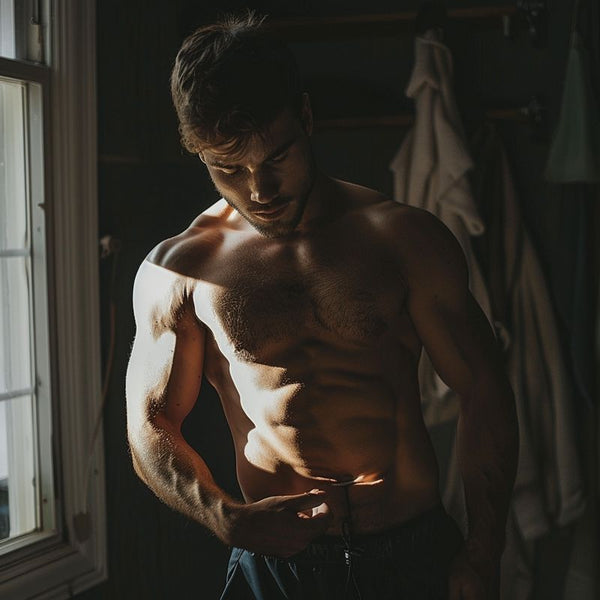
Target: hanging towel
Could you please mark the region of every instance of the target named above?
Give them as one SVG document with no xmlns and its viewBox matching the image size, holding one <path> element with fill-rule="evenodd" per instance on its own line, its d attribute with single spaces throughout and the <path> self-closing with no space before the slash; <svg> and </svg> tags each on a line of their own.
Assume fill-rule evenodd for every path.
<svg viewBox="0 0 600 600">
<path fill-rule="evenodd" d="M 594 319 L 594 292 L 592 279 L 593 241 L 593 217 L 595 205 L 600 197 L 595 185 L 581 183 L 559 184 L 547 183 L 543 189 L 543 214 L 536 213 L 543 225 L 543 231 L 556 232 L 539 251 L 542 264 L 551 267 L 545 270 L 548 276 L 552 296 L 559 321 L 561 337 L 568 352 L 569 369 L 576 385 L 577 407 L 581 419 L 586 419 L 586 413 L 595 402 L 594 393 L 595 371 L 594 336 L 590 326 Z"/>
<path fill-rule="evenodd" d="M 529 598 L 533 583 L 534 555 L 531 542 L 549 531 L 551 526 L 565 526 L 580 518 L 586 506 L 582 470 L 580 463 L 572 381 L 565 362 L 556 320 L 547 285 L 535 250 L 523 222 L 505 151 L 494 125 L 487 122 L 473 137 L 473 153 L 478 159 L 473 175 L 475 198 L 482 214 L 493 215 L 493 220 L 485 223 L 487 243 L 477 239 L 476 252 L 484 257 L 484 277 L 490 282 L 502 278 L 503 282 L 490 286 L 494 318 L 503 320 L 510 339 L 505 355 L 507 373 L 514 391 L 520 430 L 520 455 L 507 533 L 507 550 L 503 557 L 502 583 L 503 597 L 517 600 Z"/>
<path fill-rule="evenodd" d="M 572 34 L 559 122 L 552 142 L 544 175 L 549 182 L 600 182 L 600 107 L 594 97 L 590 79 L 589 60 L 582 36 L 576 29 Z"/>
<path fill-rule="evenodd" d="M 490 313 L 488 295 L 478 266 L 473 256 L 470 239 L 483 233 L 484 226 L 474 203 L 467 173 L 474 166 L 465 141 L 464 131 L 455 102 L 452 86 L 453 64 L 450 50 L 442 43 L 439 30 L 431 29 L 415 39 L 415 64 L 406 89 L 406 95 L 415 101 L 415 121 L 390 165 L 394 180 L 394 197 L 396 201 L 428 210 L 444 222 L 458 240 L 466 257 L 469 270 L 470 289 L 489 319 Z M 419 365 L 419 381 L 425 420 L 430 425 L 455 419 L 458 413 L 458 398 L 438 376 L 424 350 Z"/>
<path fill-rule="evenodd" d="M 454 225 L 453 234 L 460 236 L 458 240 L 468 246 L 468 236 L 483 234 L 484 227 L 475 207 L 466 174 L 474 166 L 465 142 L 464 133 L 452 91 L 452 59 L 449 49 L 439 41 L 439 33 L 434 28 L 415 40 L 415 65 L 406 90 L 406 95 L 415 100 L 415 121 L 398 152 L 391 162 L 390 167 L 394 174 L 395 200 L 428 210 L 446 222 L 445 218 Z"/>
</svg>

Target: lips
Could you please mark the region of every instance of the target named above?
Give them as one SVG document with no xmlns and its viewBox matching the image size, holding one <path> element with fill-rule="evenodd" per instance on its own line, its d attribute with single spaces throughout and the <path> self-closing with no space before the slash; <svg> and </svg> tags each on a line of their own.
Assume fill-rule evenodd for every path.
<svg viewBox="0 0 600 600">
<path fill-rule="evenodd" d="M 277 216 L 282 213 L 287 207 L 290 202 L 286 202 L 273 206 L 269 206 L 257 211 L 254 211 L 254 214 L 260 217 L 267 218 L 271 218 Z"/>
</svg>

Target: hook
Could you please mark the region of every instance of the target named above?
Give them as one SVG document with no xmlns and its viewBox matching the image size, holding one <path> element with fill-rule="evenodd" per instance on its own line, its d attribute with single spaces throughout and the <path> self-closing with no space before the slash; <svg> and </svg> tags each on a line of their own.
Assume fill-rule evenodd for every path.
<svg viewBox="0 0 600 600">
<path fill-rule="evenodd" d="M 547 40 L 547 13 L 545 0 L 517 0 L 517 8 L 523 12 L 528 25 L 528 29 L 535 47 L 545 47 Z"/>
<path fill-rule="evenodd" d="M 533 95 L 526 107 L 521 108 L 520 111 L 527 116 L 530 130 L 530 137 L 533 141 L 541 143 L 548 143 L 548 137 L 547 108 L 540 95 Z"/>
</svg>

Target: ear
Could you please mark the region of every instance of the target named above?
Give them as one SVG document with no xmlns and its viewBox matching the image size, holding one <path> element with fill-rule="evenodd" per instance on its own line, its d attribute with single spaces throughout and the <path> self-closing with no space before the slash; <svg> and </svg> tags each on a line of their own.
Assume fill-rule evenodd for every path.
<svg viewBox="0 0 600 600">
<path fill-rule="evenodd" d="M 206 161 L 203 152 L 198 152 L 198 156 L 201 161 L 206 165 Z"/>
<path fill-rule="evenodd" d="M 302 92 L 301 121 L 303 128 L 308 136 L 311 136 L 313 131 L 313 117 L 311 105 L 309 96 L 307 92 Z"/>
</svg>

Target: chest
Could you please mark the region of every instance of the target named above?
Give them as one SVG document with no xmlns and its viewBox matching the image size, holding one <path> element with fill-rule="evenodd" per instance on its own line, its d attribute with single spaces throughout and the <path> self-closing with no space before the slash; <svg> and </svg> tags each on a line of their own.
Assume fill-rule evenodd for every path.
<svg viewBox="0 0 600 600">
<path fill-rule="evenodd" d="M 217 284 L 211 286 L 206 300 L 211 309 L 214 326 L 229 342 L 238 354 L 252 360 L 261 360 L 270 349 L 288 346 L 293 339 L 309 339 L 334 340 L 361 345 L 374 343 L 399 321 L 402 314 L 406 291 L 399 269 L 381 249 L 364 245 L 321 243 L 279 248 L 247 249 L 232 256 L 215 271 L 213 278 Z"/>
</svg>

